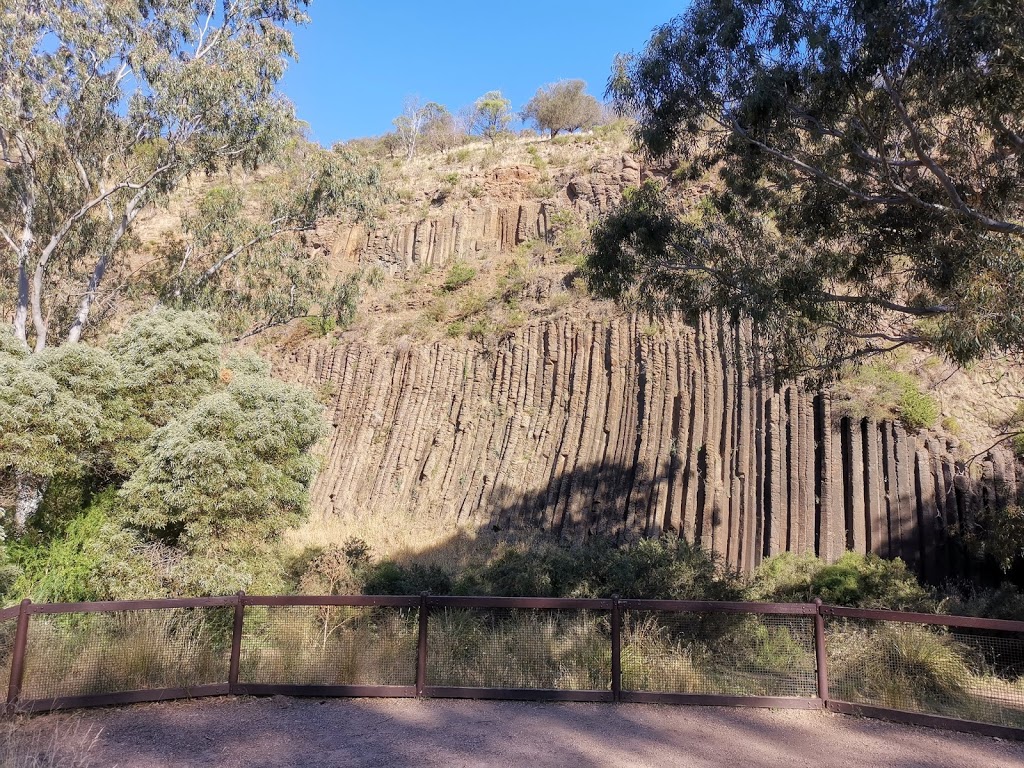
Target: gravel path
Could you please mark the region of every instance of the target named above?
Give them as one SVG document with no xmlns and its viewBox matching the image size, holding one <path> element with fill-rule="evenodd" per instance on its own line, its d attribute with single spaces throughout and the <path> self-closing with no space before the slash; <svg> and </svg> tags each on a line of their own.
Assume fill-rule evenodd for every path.
<svg viewBox="0 0 1024 768">
<path fill-rule="evenodd" d="M 1024 744 L 818 712 L 667 706 L 424 700 L 245 698 L 226 698 L 146 705 L 39 716 L 26 720 L 18 730 L 26 741 L 56 743 L 62 756 L 81 758 L 91 737 L 90 765 L 153 768 L 168 766 L 268 767 L 387 766 L 676 766 L 681 768 L 769 766 L 773 768 L 899 766 L 903 768 L 1020 768 L 1024 763 Z"/>
</svg>

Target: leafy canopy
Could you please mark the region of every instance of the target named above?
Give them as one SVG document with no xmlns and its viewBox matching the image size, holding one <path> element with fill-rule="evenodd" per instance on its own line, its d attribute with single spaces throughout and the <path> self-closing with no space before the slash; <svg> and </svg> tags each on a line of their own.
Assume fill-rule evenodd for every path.
<svg viewBox="0 0 1024 768">
<path fill-rule="evenodd" d="M 512 120 L 511 101 L 505 98 L 499 90 L 488 92 L 474 102 L 471 121 L 473 128 L 490 141 L 494 143 L 499 135 L 507 129 Z"/>
<path fill-rule="evenodd" d="M 725 308 L 753 316 L 781 368 L 790 374 L 814 369 L 833 374 L 848 357 L 909 343 L 927 345 L 961 363 L 992 352 L 1024 352 L 1024 31 L 1015 0 L 902 0 L 842 1 L 696 0 L 687 12 L 657 30 L 642 53 L 618 58 L 608 89 L 618 108 L 636 117 L 638 140 L 652 157 L 675 163 L 674 179 L 710 181 L 715 190 L 698 210 L 680 211 L 670 194 L 651 187 L 635 192 L 599 231 L 589 269 L 598 292 L 653 307 Z"/>
<path fill-rule="evenodd" d="M 291 105 L 275 89 L 294 53 L 290 29 L 306 22 L 307 0 L 141 0 L 135 3 L 100 0 L 10 0 L 0 13 L 0 169 L 0 247 L 8 252 L 0 262 L 0 307 L 13 318 L 15 336 L 42 351 L 56 327 L 65 340 L 74 342 L 118 291 L 139 281 L 129 262 L 137 219 L 143 210 L 162 204 L 187 179 L 233 169 L 248 172 L 294 148 L 299 128 Z M 264 189 L 257 216 L 231 207 L 237 222 L 188 222 L 184 246 L 167 256 L 174 266 L 159 273 L 159 284 L 178 302 L 211 306 L 210 291 L 231 292 L 235 306 L 248 301 L 264 322 L 308 310 L 312 283 L 321 277 L 322 266 L 302 263 L 289 236 L 313 228 L 317 217 L 361 208 L 355 194 L 376 180 L 352 172 L 339 155 L 307 148 L 303 153 L 309 172 L 302 175 L 293 166 L 276 189 Z M 257 301 L 275 270 L 287 296 L 294 292 L 301 298 L 290 305 L 279 291 L 268 290 L 265 302 Z M 253 267 L 258 276 L 240 275 L 242 267 Z"/>
<path fill-rule="evenodd" d="M 595 98 L 585 92 L 586 82 L 577 79 L 558 82 L 540 88 L 523 109 L 521 115 L 523 120 L 533 121 L 539 130 L 546 131 L 553 137 L 562 131 L 574 132 L 594 127 L 601 121 L 601 105 Z"/>
</svg>

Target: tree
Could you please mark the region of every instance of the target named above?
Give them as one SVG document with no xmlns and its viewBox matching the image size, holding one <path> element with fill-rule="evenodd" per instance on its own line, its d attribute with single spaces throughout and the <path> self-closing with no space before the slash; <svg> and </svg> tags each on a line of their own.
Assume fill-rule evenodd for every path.
<svg viewBox="0 0 1024 768">
<path fill-rule="evenodd" d="M 59 474 L 69 477 L 79 476 L 93 466 L 101 443 L 112 427 L 107 410 L 115 391 L 118 368 L 110 356 L 101 350 L 76 345 L 49 349 L 38 355 L 29 355 L 18 342 L 4 331 L 0 331 L 8 340 L 0 344 L 0 474 L 13 474 L 17 490 L 15 502 L 14 531 L 20 535 L 38 508 L 51 479 Z"/>
<path fill-rule="evenodd" d="M 747 0 L 697 0 L 686 13 L 657 30 L 642 54 L 618 58 L 608 89 L 619 109 L 637 117 L 637 137 L 650 156 L 678 163 L 675 177 L 690 180 L 713 174 L 717 188 L 700 210 L 683 215 L 665 194 L 651 187 L 636 191 L 599 229 L 589 266 L 592 284 L 599 292 L 625 299 L 631 295 L 650 306 L 723 307 L 753 315 L 785 373 L 815 370 L 834 375 L 845 358 L 905 344 L 923 344 L 961 364 L 992 352 L 1024 352 L 1024 27 L 1015 22 L 1018 4 L 1001 0 L 891 0 L 871 3 Z"/>
<path fill-rule="evenodd" d="M 451 116 L 443 105 L 433 102 L 421 103 L 418 97 L 412 96 L 406 98 L 402 114 L 393 121 L 398 139 L 405 152 L 407 161 L 413 159 L 422 140 L 429 140 L 433 135 L 438 135 L 451 125 Z"/>
<path fill-rule="evenodd" d="M 139 464 L 146 441 L 157 428 L 165 425 L 215 388 L 218 382 L 220 337 L 209 314 L 165 310 L 132 319 L 122 332 L 109 340 L 107 349 L 78 344 L 50 347 L 33 355 L 8 331 L 0 332 L 0 476 L 13 476 L 16 488 L 14 531 L 20 535 L 36 513 L 53 479 L 76 480 L 91 476 L 110 482 L 129 476 Z"/>
<path fill-rule="evenodd" d="M 346 151 L 327 151 L 298 139 L 275 163 L 275 172 L 265 177 L 212 184 L 182 216 L 180 231 L 166 233 L 149 276 L 152 292 L 170 306 L 206 310 L 216 313 L 224 332 L 244 337 L 301 317 L 330 316 L 334 322 L 342 319 L 329 306 L 340 284 L 329 279 L 328 253 L 310 248 L 305 238 L 325 218 L 343 211 L 358 218 L 367 218 L 378 200 L 379 174 L 375 166 L 362 164 Z"/>
<path fill-rule="evenodd" d="M 289 27 L 305 23 L 306 0 L 279 0 L 253 3 L 240 0 L 149 0 L 145 3 L 111 3 L 100 0 L 11 0 L 0 15 L 0 31 L 5 41 L 0 56 L 0 241 L 12 256 L 0 263 L 0 302 L 11 311 L 16 338 L 38 351 L 48 346 L 56 326 L 71 343 L 80 340 L 109 275 L 125 268 L 132 230 L 142 211 L 165 200 L 187 177 L 235 168 L 252 169 L 273 156 L 298 129 L 291 105 L 274 90 L 293 51 Z M 334 175 L 314 173 L 304 202 L 339 203 Z M 300 206 L 298 218 L 287 214 L 276 222 L 282 232 L 294 232 L 314 210 Z M 264 243 L 276 234 L 274 223 L 265 226 L 257 242 Z M 329 186 L 323 195 L 315 184 L 322 180 Z"/>
<path fill-rule="evenodd" d="M 512 119 L 511 102 L 502 96 L 501 91 L 491 91 L 478 98 L 474 104 L 472 115 L 472 127 L 483 136 L 489 139 L 493 145 L 500 134 L 506 130 Z"/>
<path fill-rule="evenodd" d="M 548 132 L 552 138 L 562 131 L 573 132 L 590 128 L 600 123 L 602 118 L 602 106 L 596 99 L 585 92 L 586 82 L 577 79 L 558 82 L 538 89 L 535 95 L 525 106 L 521 115 L 523 120 L 532 120 L 539 130 Z"/>
<path fill-rule="evenodd" d="M 164 309 L 131 319 L 123 331 L 109 339 L 105 349 L 83 343 L 50 348 L 32 355 L 9 333 L 0 334 L 0 476 L 23 475 L 28 480 L 18 484 L 14 530 L 19 536 L 32 520 L 49 485 L 58 478 L 117 490 L 133 527 L 167 546 L 178 546 L 183 535 L 193 544 L 203 536 L 266 537 L 305 510 L 314 464 L 308 452 L 323 430 L 319 406 L 307 391 L 270 379 L 269 365 L 254 357 L 220 359 L 221 338 L 211 314 Z"/>
<path fill-rule="evenodd" d="M 321 409 L 309 392 L 270 378 L 268 364 L 251 357 L 228 362 L 230 384 L 200 400 L 193 408 L 153 433 L 139 466 L 119 492 L 128 510 L 127 521 L 171 544 L 185 546 L 192 550 L 210 545 L 229 546 L 243 542 L 262 542 L 297 521 L 308 505 L 308 490 L 317 466 L 309 451 L 324 432 Z"/>
</svg>

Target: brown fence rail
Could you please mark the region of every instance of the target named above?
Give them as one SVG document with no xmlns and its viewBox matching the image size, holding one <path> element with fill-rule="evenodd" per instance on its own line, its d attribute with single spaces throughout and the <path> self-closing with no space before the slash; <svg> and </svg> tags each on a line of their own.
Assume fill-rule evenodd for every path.
<svg viewBox="0 0 1024 768">
<path fill-rule="evenodd" d="M 1024 622 L 801 604 L 602 599 L 514 598 L 441 596 L 251 596 L 243 594 L 225 597 L 55 604 L 23 604 L 0 611 L 0 669 L 7 675 L 7 711 L 30 711 L 227 694 L 329 696 L 435 697 L 666 703 L 823 709 L 1024 740 Z"/>
</svg>

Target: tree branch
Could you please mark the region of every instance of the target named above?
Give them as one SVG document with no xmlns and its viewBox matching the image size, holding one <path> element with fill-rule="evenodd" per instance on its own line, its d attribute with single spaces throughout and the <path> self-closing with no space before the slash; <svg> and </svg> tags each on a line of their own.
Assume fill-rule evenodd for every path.
<svg viewBox="0 0 1024 768">
<path fill-rule="evenodd" d="M 967 204 L 946 172 L 941 166 L 923 147 L 919 130 L 913 121 L 887 73 L 883 71 L 879 74 L 883 82 L 883 89 L 889 97 L 909 134 L 914 151 L 921 162 L 939 182 L 956 211 L 974 220 L 988 230 L 1008 234 L 1024 235 L 1024 225 L 992 218 L 978 211 Z"/>
</svg>

